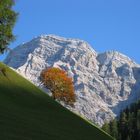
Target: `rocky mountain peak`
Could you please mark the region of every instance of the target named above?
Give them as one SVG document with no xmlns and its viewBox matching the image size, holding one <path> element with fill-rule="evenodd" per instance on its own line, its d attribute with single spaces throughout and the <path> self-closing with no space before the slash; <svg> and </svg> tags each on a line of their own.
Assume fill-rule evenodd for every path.
<svg viewBox="0 0 140 140">
<path fill-rule="evenodd" d="M 53 35 L 41 35 L 28 42 L 21 45 L 12 50 L 7 57 L 4 62 L 8 65 L 14 68 L 21 74 L 36 85 L 45 90 L 46 90 L 42 85 L 39 79 L 40 74 L 42 70 L 48 67 L 58 67 L 67 71 L 69 75 L 73 78 L 75 88 L 76 98 L 75 107 L 71 107 L 61 103 L 66 107 L 71 110 L 83 116 L 89 120 L 98 124 L 101 125 L 106 121 L 108 121 L 119 114 L 121 110 L 131 103 L 136 101 L 140 96 L 140 77 L 140 66 L 126 56 L 118 52 L 114 51 L 110 51 L 103 53 L 98 53 L 86 42 L 82 40 L 76 39 L 69 39 Z"/>
<path fill-rule="evenodd" d="M 106 51 L 108 52 L 100 53 L 97 58 L 101 65 L 104 64 L 110 64 L 108 63 L 113 62 L 118 63 L 118 65 L 121 65 L 127 63 L 130 65 L 135 66 L 133 65 L 137 65 L 134 61 L 125 55 L 117 51 Z"/>
</svg>

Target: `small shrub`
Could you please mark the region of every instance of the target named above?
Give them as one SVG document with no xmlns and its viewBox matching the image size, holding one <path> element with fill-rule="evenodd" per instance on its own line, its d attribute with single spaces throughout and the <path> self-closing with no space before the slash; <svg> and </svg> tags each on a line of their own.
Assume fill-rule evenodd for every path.
<svg viewBox="0 0 140 140">
<path fill-rule="evenodd" d="M 0 72 L 5 76 L 7 76 L 6 73 L 6 68 L 0 68 Z"/>
</svg>

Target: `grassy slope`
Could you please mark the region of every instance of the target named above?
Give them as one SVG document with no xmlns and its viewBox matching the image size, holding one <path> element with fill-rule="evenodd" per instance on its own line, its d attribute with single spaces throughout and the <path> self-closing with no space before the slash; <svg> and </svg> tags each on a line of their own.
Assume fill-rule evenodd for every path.
<svg viewBox="0 0 140 140">
<path fill-rule="evenodd" d="M 13 71 L 7 67 L 7 78 L 0 73 L 0 140 L 111 140 L 112 138 L 104 133 L 81 118 L 64 108 L 53 100 L 32 84 L 23 78 Z M 0 67 L 6 67 L 6 66 L 0 63 Z"/>
</svg>

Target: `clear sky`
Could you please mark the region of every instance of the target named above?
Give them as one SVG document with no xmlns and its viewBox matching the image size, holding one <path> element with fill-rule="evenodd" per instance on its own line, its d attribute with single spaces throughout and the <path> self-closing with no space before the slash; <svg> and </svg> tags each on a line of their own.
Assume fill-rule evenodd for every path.
<svg viewBox="0 0 140 140">
<path fill-rule="evenodd" d="M 18 36 L 15 42 L 11 43 L 10 47 L 12 48 L 15 47 L 21 43 L 26 42 L 32 39 L 32 38 L 41 34 L 53 34 L 65 37 L 78 38 L 86 41 L 93 46 L 94 49 L 99 52 L 103 52 L 109 50 L 116 50 L 127 55 L 134 60 L 140 64 L 140 0 L 16 0 L 16 6 L 13 8 L 20 13 L 15 27 L 13 32 Z M 4 55 L 0 57 L 1 61 L 4 57 Z"/>
</svg>

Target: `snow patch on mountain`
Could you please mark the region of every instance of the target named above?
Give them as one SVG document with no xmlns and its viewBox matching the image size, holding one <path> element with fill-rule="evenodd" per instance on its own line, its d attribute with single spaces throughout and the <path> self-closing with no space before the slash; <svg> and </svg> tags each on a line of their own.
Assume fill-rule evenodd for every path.
<svg viewBox="0 0 140 140">
<path fill-rule="evenodd" d="M 99 54 L 86 42 L 82 40 L 76 39 L 68 39 L 53 35 L 42 35 L 35 38 L 29 42 L 23 44 L 17 47 L 11 51 L 7 57 L 4 62 L 8 65 L 13 68 L 25 77 L 36 85 L 45 90 L 46 90 L 42 85 L 39 78 L 42 70 L 49 67 L 58 67 L 67 71 L 69 76 L 73 78 L 75 88 L 76 98 L 75 107 L 71 107 L 64 104 L 63 105 L 72 111 L 81 115 L 89 120 L 98 124 L 101 126 L 104 122 L 110 120 L 119 114 L 121 110 L 131 103 L 134 102 L 140 98 L 140 66 L 126 56 L 118 52 L 114 51 L 110 51 L 103 53 Z"/>
</svg>

